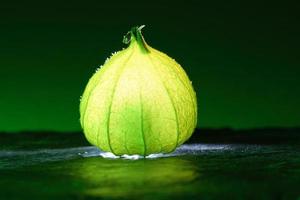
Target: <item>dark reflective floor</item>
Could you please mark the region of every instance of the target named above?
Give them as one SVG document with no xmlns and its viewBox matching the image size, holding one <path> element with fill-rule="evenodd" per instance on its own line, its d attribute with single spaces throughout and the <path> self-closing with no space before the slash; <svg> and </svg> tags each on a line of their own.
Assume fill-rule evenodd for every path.
<svg viewBox="0 0 300 200">
<path fill-rule="evenodd" d="M 183 145 L 170 155 L 156 155 L 146 159 L 110 158 L 103 158 L 106 154 L 92 147 L 72 142 L 73 145 L 61 144 L 60 140 L 67 136 L 57 136 L 50 138 L 42 144 L 38 143 L 39 139 L 32 136 L 26 136 L 26 146 L 18 146 L 18 141 L 3 145 L 9 141 L 9 137 L 2 140 L 2 147 L 0 151 L 0 199 L 97 199 L 101 198 L 108 199 L 120 198 L 125 199 L 190 199 L 194 198 L 211 199 L 300 199 L 300 144 L 206 144 L 200 143 Z"/>
</svg>

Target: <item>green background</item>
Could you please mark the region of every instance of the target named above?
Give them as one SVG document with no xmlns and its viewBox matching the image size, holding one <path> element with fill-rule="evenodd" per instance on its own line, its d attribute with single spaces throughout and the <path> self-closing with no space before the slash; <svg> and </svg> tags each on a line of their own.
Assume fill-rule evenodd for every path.
<svg viewBox="0 0 300 200">
<path fill-rule="evenodd" d="M 176 59 L 184 68 L 192 81 L 198 95 L 198 127 L 217 127 L 249 128 L 275 126 L 291 127 L 300 125 L 300 50 L 299 7 L 286 1 L 280 3 L 263 1 L 244 2 L 240 1 L 197 1 L 188 0 L 179 2 L 151 1 L 134 1 L 79 1 L 29 1 L 0 3 L 0 131 L 40 130 L 61 131 L 80 131 L 79 118 L 79 99 L 89 78 L 111 53 L 126 47 L 122 42 L 122 37 L 132 26 L 145 24 L 144 36 L 148 44 Z"/>
</svg>

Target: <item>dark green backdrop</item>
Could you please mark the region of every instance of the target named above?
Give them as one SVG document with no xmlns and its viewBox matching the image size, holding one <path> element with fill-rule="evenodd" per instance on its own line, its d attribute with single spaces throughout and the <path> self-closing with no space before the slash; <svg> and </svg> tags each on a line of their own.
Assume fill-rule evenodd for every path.
<svg viewBox="0 0 300 200">
<path fill-rule="evenodd" d="M 122 43 L 122 37 L 132 26 L 145 24 L 144 35 L 149 44 L 176 59 L 183 67 L 190 77 L 197 92 L 199 108 L 198 127 L 221 127 L 246 128 L 274 126 L 300 126 L 300 120 L 300 78 L 300 70 L 299 7 L 286 1 L 282 3 L 259 1 L 248 3 L 241 1 L 193 1 L 189 0 L 167 3 L 163 1 L 135 1 L 82 1 L 78 2 L 48 1 L 30 1 L 1 3 L 0 11 L 0 131 L 39 130 L 74 131 L 80 130 L 79 121 L 79 99 L 89 78 L 111 53 L 125 47 Z"/>
</svg>

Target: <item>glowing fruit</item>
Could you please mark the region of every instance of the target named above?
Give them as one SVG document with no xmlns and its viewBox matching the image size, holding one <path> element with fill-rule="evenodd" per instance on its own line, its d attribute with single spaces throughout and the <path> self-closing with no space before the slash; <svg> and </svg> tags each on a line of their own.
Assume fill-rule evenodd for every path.
<svg viewBox="0 0 300 200">
<path fill-rule="evenodd" d="M 155 153 L 163 153 L 172 152 L 178 146 L 185 142 L 191 135 L 196 127 L 197 119 L 197 108 L 196 95 L 189 79 L 185 72 L 177 62 L 165 54 L 149 46 L 145 41 L 141 33 L 142 26 L 132 28 L 124 38 L 124 43 L 131 43 L 127 48 L 112 55 L 110 59 L 106 61 L 102 68 L 95 73 L 89 81 L 82 97 L 80 105 L 81 123 L 84 133 L 89 142 L 94 145 L 105 151 L 111 152 L 117 155 L 130 154 L 148 155 Z"/>
</svg>

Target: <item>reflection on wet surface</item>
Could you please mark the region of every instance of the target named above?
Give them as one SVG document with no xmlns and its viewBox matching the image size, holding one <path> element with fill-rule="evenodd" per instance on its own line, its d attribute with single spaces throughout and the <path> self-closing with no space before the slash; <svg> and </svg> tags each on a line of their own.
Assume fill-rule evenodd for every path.
<svg viewBox="0 0 300 200">
<path fill-rule="evenodd" d="M 51 149 L 16 150 L 0 150 L 0 186 L 2 190 L 0 197 L 18 199 L 22 193 L 22 198 L 97 198 L 101 197 L 111 199 L 117 198 L 134 199 L 164 199 L 211 198 L 215 199 L 226 198 L 272 199 L 279 196 L 288 199 L 295 199 L 300 197 L 298 187 L 300 183 L 300 147 L 296 145 L 258 145 L 236 144 L 184 144 L 171 154 L 158 154 L 152 155 L 147 158 L 125 156 L 118 158 L 90 146 L 82 147 Z"/>
</svg>

